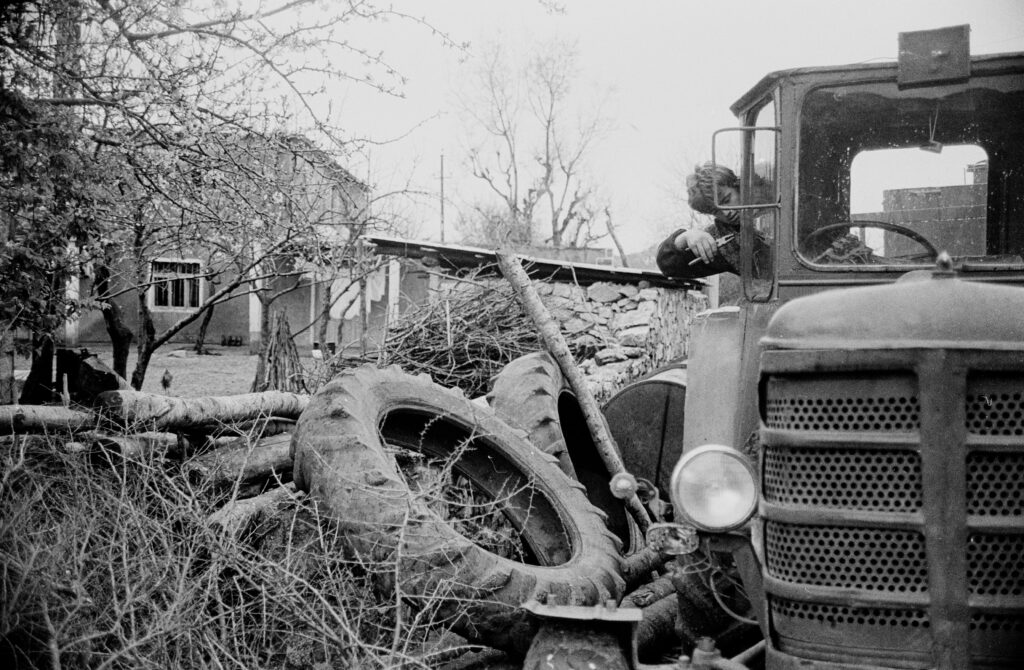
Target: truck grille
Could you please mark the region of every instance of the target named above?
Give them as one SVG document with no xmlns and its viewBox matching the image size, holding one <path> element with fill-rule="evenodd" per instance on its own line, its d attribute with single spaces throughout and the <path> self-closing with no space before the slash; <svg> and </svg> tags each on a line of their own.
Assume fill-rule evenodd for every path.
<svg viewBox="0 0 1024 670">
<path fill-rule="evenodd" d="M 762 398 L 762 529 L 768 608 L 773 640 L 779 650 L 800 658 L 901 668 L 954 667 L 942 650 L 953 638 L 963 642 L 972 668 L 1018 667 L 1024 640 L 1024 374 L 962 373 L 935 370 L 919 377 L 917 354 L 907 354 L 906 364 L 875 372 L 863 361 L 843 360 L 845 368 L 825 373 L 802 352 L 769 352 Z M 785 368 L 787 359 L 799 362 L 795 375 Z"/>
</svg>

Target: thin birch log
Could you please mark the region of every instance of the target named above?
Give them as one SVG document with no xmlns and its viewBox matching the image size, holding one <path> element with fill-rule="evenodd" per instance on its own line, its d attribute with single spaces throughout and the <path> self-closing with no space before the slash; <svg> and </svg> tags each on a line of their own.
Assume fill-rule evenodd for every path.
<svg viewBox="0 0 1024 670">
<path fill-rule="evenodd" d="M 611 477 L 625 470 L 621 456 L 598 405 L 585 379 L 576 365 L 568 345 L 556 323 L 542 302 L 517 257 L 505 252 L 500 252 L 496 255 L 499 268 L 506 279 L 512 286 L 524 310 L 537 328 L 546 348 L 558 364 L 564 376 L 575 394 L 598 452 Z M 634 494 L 623 501 L 644 534 L 650 524 L 650 518 L 638 497 Z"/>
<path fill-rule="evenodd" d="M 260 439 L 254 443 L 244 438 L 234 440 L 231 444 L 208 452 L 189 461 L 185 468 L 190 478 L 220 486 L 232 485 L 237 482 L 246 484 L 274 477 L 290 480 L 293 460 L 290 452 L 291 434 L 283 433 Z"/>
<path fill-rule="evenodd" d="M 210 439 L 232 439 L 240 437 L 246 437 L 252 440 L 291 431 L 295 425 L 295 419 L 288 419 L 274 416 L 255 420 L 221 424 L 203 431 Z"/>
<path fill-rule="evenodd" d="M 40 405 L 0 405 L 0 434 L 29 433 L 50 433 L 71 434 L 94 428 L 98 421 L 92 413 L 58 406 Z"/>
<path fill-rule="evenodd" d="M 211 527 L 220 527 L 227 536 L 234 538 L 240 538 L 262 520 L 274 515 L 280 506 L 295 498 L 304 495 L 295 491 L 294 483 L 289 483 L 281 487 L 276 488 L 254 497 L 241 500 L 233 500 L 207 518 L 207 522 Z"/>
<path fill-rule="evenodd" d="M 196 428 L 208 428 L 272 417 L 297 419 L 309 402 L 309 396 L 277 391 L 270 391 L 229 396 L 188 398 L 173 397 L 134 391 L 109 391 L 100 394 L 97 399 L 98 408 L 107 420 L 117 425 L 134 430 L 180 430 Z"/>
<path fill-rule="evenodd" d="M 79 441 L 85 442 L 91 445 L 92 450 L 112 451 L 128 458 L 140 458 L 153 455 L 170 456 L 177 456 L 186 452 L 191 446 L 187 437 L 175 433 L 155 432 L 145 432 L 126 435 L 108 434 L 95 431 L 80 436 Z"/>
</svg>

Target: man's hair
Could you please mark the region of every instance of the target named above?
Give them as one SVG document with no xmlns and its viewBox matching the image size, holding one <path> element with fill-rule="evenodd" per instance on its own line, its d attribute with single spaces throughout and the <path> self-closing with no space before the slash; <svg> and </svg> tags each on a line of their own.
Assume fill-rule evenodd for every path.
<svg viewBox="0 0 1024 670">
<path fill-rule="evenodd" d="M 740 183 L 738 178 L 732 170 L 727 167 L 708 162 L 701 165 L 696 165 L 693 174 L 688 176 L 686 181 L 690 208 L 702 214 L 712 214 L 716 213 L 714 187 L 719 186 L 730 188 L 739 188 Z"/>
</svg>

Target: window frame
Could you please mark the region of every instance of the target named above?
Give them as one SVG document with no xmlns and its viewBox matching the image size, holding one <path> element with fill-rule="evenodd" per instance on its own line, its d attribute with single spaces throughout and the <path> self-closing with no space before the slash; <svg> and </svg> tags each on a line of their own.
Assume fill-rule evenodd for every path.
<svg viewBox="0 0 1024 670">
<path fill-rule="evenodd" d="M 162 257 L 150 260 L 150 285 L 147 294 L 147 306 L 151 311 L 172 312 L 190 312 L 199 308 L 205 296 L 205 278 L 202 260 L 195 258 L 180 258 Z M 181 305 L 174 305 L 176 289 L 175 282 L 180 282 Z M 165 269 L 157 270 L 160 263 L 177 266 L 175 272 Z M 185 265 L 195 266 L 195 272 L 185 271 Z M 158 300 L 162 293 L 164 304 Z"/>
</svg>

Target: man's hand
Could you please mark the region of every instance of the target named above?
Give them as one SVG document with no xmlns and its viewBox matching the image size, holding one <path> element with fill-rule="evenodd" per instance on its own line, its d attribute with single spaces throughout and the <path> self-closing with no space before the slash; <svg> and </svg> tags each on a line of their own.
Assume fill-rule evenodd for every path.
<svg viewBox="0 0 1024 670">
<path fill-rule="evenodd" d="M 679 234 L 674 241 L 676 248 L 680 250 L 689 249 L 701 260 L 705 263 L 711 263 L 717 251 L 717 244 L 715 238 L 710 234 L 702 230 L 696 229 L 690 229 Z"/>
</svg>

